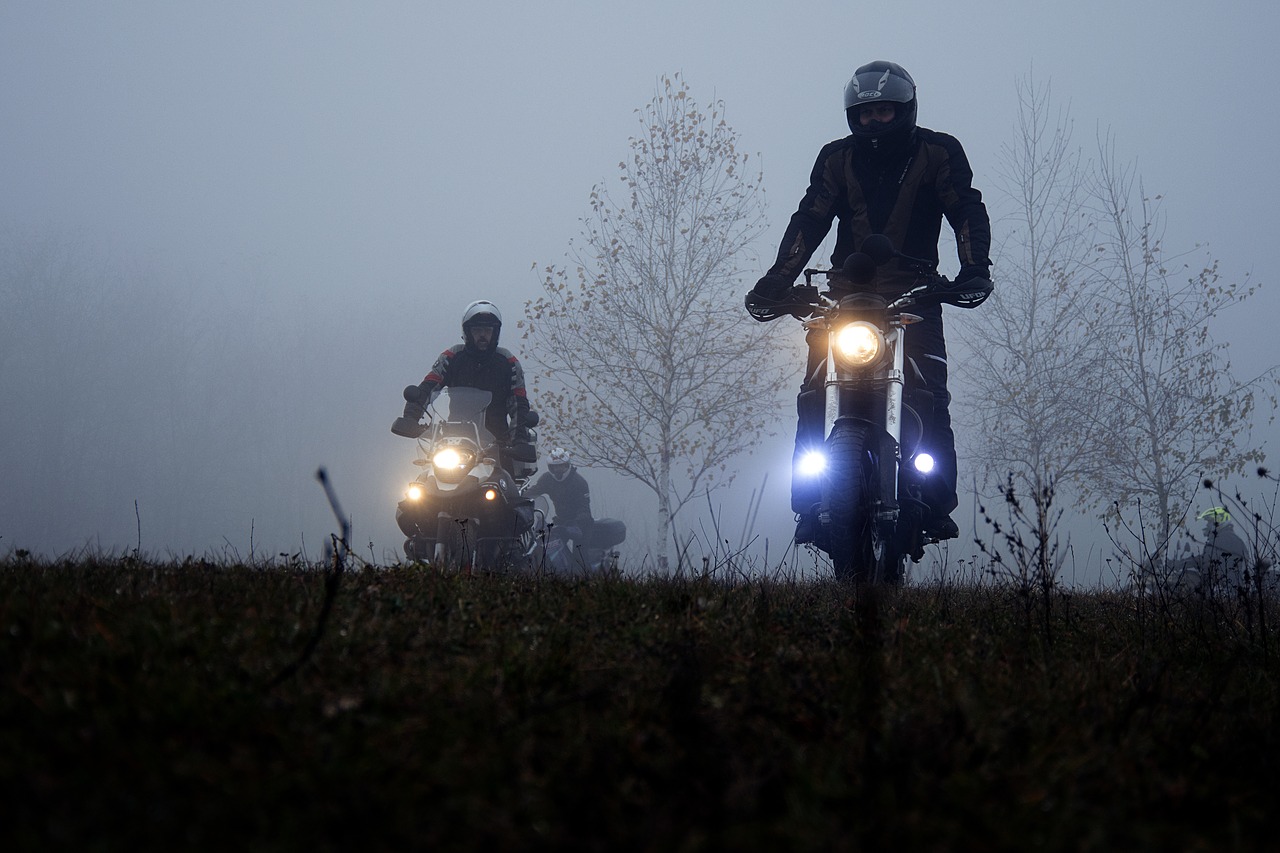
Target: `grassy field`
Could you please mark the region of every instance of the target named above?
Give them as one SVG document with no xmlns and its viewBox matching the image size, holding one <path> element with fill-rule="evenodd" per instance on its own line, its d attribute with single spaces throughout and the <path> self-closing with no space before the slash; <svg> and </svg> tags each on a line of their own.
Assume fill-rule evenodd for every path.
<svg viewBox="0 0 1280 853">
<path fill-rule="evenodd" d="M 567 580 L 438 572 L 405 566 L 338 571 L 335 566 L 156 564 L 129 558 L 46 562 L 14 555 L 0 562 L 0 776 L 5 790 L 0 850 L 242 849 L 879 850 L 1276 850 L 1280 741 L 1280 644 L 1274 606 L 1246 597 L 1223 601 L 1054 592 L 1041 598 L 1007 584 L 945 582 L 879 593 L 831 583 L 668 578 Z"/>
</svg>

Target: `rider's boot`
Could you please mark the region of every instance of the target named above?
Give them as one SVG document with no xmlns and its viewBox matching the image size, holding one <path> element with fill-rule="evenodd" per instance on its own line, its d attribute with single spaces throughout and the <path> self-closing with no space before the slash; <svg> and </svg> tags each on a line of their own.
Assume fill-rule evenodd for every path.
<svg viewBox="0 0 1280 853">
<path fill-rule="evenodd" d="M 816 512 L 798 514 L 794 540 L 796 544 L 816 543 L 820 530 L 820 525 Z"/>
<path fill-rule="evenodd" d="M 959 538 L 959 529 L 957 523 L 947 514 L 933 514 L 925 520 L 925 533 L 929 538 L 940 541 Z"/>
</svg>

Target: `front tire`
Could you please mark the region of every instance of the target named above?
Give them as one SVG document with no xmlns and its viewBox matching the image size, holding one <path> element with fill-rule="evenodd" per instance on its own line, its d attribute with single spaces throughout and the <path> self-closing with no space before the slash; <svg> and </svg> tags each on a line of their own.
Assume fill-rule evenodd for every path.
<svg viewBox="0 0 1280 853">
<path fill-rule="evenodd" d="M 878 460 L 872 428 L 866 422 L 838 421 L 827 443 L 827 467 L 823 482 L 824 505 L 829 511 L 829 553 L 837 579 L 861 582 L 897 584 L 901 582 L 903 557 L 896 540 L 893 519 L 877 520 L 877 512 L 880 506 Z"/>
</svg>

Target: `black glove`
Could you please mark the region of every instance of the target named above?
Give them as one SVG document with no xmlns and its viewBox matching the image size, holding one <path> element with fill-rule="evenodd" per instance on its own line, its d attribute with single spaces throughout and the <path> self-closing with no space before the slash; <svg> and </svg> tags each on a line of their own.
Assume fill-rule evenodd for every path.
<svg viewBox="0 0 1280 853">
<path fill-rule="evenodd" d="M 954 279 L 954 283 L 959 284 L 978 278 L 990 280 L 989 265 L 979 264 L 970 264 L 968 265 L 962 265 Z"/>
<path fill-rule="evenodd" d="M 771 299 L 775 302 L 784 297 L 792 282 L 785 277 L 775 273 L 769 273 L 764 276 L 753 286 L 751 294 L 767 299 Z"/>
<path fill-rule="evenodd" d="M 768 322 L 791 313 L 785 309 L 781 310 L 779 306 L 790 303 L 790 284 L 785 277 L 774 274 L 768 274 L 760 279 L 744 299 L 744 305 L 753 318 L 760 322 Z"/>
</svg>

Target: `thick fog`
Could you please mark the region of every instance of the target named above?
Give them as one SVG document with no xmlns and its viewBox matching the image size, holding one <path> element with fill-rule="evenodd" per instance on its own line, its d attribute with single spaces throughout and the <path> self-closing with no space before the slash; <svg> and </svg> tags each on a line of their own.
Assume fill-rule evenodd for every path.
<svg viewBox="0 0 1280 853">
<path fill-rule="evenodd" d="M 440 350 L 458 339 L 461 309 L 480 295 L 498 301 L 508 319 L 502 342 L 519 353 L 522 306 L 539 292 L 539 267 L 562 262 L 595 183 L 615 181 L 637 118 L 663 74 L 682 73 L 697 100 L 722 99 L 743 151 L 760 154 L 771 226 L 758 251 L 771 257 L 821 144 L 845 134 L 841 93 L 855 66 L 877 58 L 901 62 L 919 83 L 920 124 L 958 136 L 989 199 L 998 149 L 1015 128 L 1017 79 L 1033 72 L 1074 115 L 1080 145 L 1110 130 L 1120 159 L 1135 160 L 1148 192 L 1162 194 L 1170 250 L 1206 244 L 1228 278 L 1257 277 L 1263 290 L 1215 329 L 1243 375 L 1277 361 L 1272 323 L 1280 303 L 1270 272 L 1277 250 L 1270 204 L 1280 193 L 1272 152 L 1279 115 L 1267 98 L 1280 81 L 1274 44 L 1280 6 L 1244 1 L 1213 9 L 1183 1 L 1052 3 L 673 2 L 613 5 L 588 2 L 430 4 L 410 2 L 4 2 L 0 5 L 0 554 L 18 547 L 49 555 L 90 551 L 254 557 L 305 551 L 314 559 L 337 526 L 314 472 L 324 465 L 352 523 L 355 550 L 382 563 L 400 553 L 392 510 L 412 472 L 412 444 L 389 433 L 404 385 L 420 380 Z M 713 497 L 720 528 L 697 506 L 682 525 L 708 539 L 743 540 L 747 504 L 764 484 L 752 553 L 776 563 L 792 530 L 787 498 L 792 409 L 781 409 L 776 440 L 743 459 L 736 484 Z M 623 556 L 639 566 L 653 530 L 653 498 L 642 488 L 603 471 L 587 470 L 597 514 L 624 518 L 632 531 Z M 1274 448 L 1276 430 L 1260 424 L 1256 440 Z"/>
</svg>

